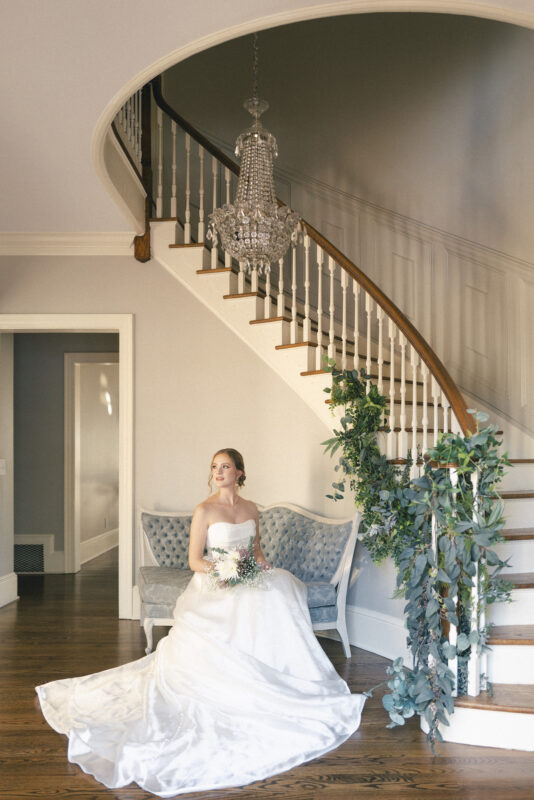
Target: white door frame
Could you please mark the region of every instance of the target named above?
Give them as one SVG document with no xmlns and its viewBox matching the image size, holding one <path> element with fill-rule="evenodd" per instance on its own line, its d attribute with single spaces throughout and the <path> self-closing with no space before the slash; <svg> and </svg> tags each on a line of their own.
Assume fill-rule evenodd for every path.
<svg viewBox="0 0 534 800">
<path fill-rule="evenodd" d="M 76 366 L 86 363 L 111 364 L 120 364 L 119 352 L 87 352 L 79 353 L 69 352 L 64 354 L 64 566 L 65 572 L 79 572 L 81 562 L 80 551 L 80 538 L 79 521 L 80 517 L 79 498 L 79 475 L 76 468 L 76 434 L 75 427 L 76 421 L 79 417 L 79 400 L 75 388 Z M 119 400 L 119 425 L 120 423 L 120 398 Z"/>
<path fill-rule="evenodd" d="M 133 414 L 133 314 L 0 314 L 0 331 L 13 333 L 60 332 L 78 333 L 82 332 L 119 333 L 119 381 L 120 403 L 119 428 L 119 618 L 133 619 Z"/>
</svg>

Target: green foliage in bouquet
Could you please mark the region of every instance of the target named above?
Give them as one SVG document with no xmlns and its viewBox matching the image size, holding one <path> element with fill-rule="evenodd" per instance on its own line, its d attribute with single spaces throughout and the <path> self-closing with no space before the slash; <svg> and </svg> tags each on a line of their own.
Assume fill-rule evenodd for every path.
<svg viewBox="0 0 534 800">
<path fill-rule="evenodd" d="M 425 718 L 431 750 L 441 738 L 439 724 L 448 724 L 448 716 L 454 712 L 453 692 L 457 677 L 449 667 L 448 660 L 458 659 L 458 694 L 466 690 L 467 666 L 473 647 L 479 652 L 487 648 L 488 628 L 478 625 L 480 611 L 492 602 L 510 600 L 511 585 L 501 575 L 508 563 L 500 559 L 493 547 L 502 540 L 503 504 L 495 490 L 509 464 L 506 455 L 500 455 L 495 425 L 479 429 L 479 423 L 487 421 L 487 415 L 471 412 L 477 422 L 477 432 L 465 437 L 451 433 L 441 434 L 435 447 L 426 453 L 423 475 L 410 480 L 410 463 L 403 469 L 389 463 L 378 447 L 377 438 L 381 428 L 387 427 L 386 399 L 368 379 L 363 370 L 339 370 L 331 360 L 324 365 L 332 375 L 331 408 L 342 406 L 341 428 L 325 444 L 327 453 L 341 453 L 335 471 L 341 471 L 344 477 L 333 484 L 332 500 L 341 500 L 348 484 L 362 513 L 362 540 L 376 564 L 391 556 L 397 568 L 397 593 L 405 597 L 409 647 L 413 658 L 412 670 L 405 667 L 402 658 L 397 658 L 389 669 L 388 692 L 382 700 L 390 718 L 389 728 L 402 724 L 415 713 Z M 479 583 L 478 609 L 471 608 L 473 579 L 478 574 Z M 456 645 L 450 644 L 445 634 L 447 623 L 458 627 Z M 432 518 L 436 525 L 437 551 L 432 548 Z M 455 466 L 456 481 L 452 481 L 449 466 Z M 473 480 L 478 480 L 478 490 L 473 492 Z"/>
</svg>

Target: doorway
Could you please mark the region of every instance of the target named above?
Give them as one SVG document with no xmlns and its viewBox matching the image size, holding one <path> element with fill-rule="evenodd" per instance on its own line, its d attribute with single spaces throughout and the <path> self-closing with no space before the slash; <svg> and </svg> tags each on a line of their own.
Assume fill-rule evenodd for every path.
<svg viewBox="0 0 534 800">
<path fill-rule="evenodd" d="M 0 316 L 0 333 L 106 333 L 119 334 L 119 390 L 121 401 L 121 412 L 118 420 L 119 462 L 118 536 L 119 550 L 119 617 L 131 619 L 133 607 L 133 407 L 133 316 L 129 314 L 112 314 L 50 315 L 7 314 Z M 14 530 L 6 531 L 6 535 L 11 537 L 11 548 L 14 544 Z"/>
</svg>

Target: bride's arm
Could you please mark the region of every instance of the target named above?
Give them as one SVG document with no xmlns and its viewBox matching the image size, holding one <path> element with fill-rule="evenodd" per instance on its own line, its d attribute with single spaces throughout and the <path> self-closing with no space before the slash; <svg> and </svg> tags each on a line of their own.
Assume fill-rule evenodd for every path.
<svg viewBox="0 0 534 800">
<path fill-rule="evenodd" d="M 265 557 L 262 551 L 261 546 L 259 530 L 259 516 L 258 511 L 256 506 L 254 506 L 254 517 L 256 525 L 256 534 L 254 538 L 253 545 L 253 550 L 255 559 L 258 564 L 262 565 L 271 566 Z"/>
<path fill-rule="evenodd" d="M 189 566 L 192 571 L 206 573 L 210 571 L 213 566 L 212 562 L 203 557 L 207 533 L 207 520 L 205 511 L 199 505 L 193 515 L 190 530 L 189 553 Z"/>
</svg>

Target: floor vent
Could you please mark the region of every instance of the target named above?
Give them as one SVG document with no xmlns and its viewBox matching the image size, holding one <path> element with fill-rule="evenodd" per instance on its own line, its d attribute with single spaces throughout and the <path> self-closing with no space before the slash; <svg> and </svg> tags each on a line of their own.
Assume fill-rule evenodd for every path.
<svg viewBox="0 0 534 800">
<path fill-rule="evenodd" d="M 15 544 L 14 549 L 14 573 L 40 572 L 44 572 L 44 548 L 43 544 L 23 544 L 19 545 Z"/>
</svg>

